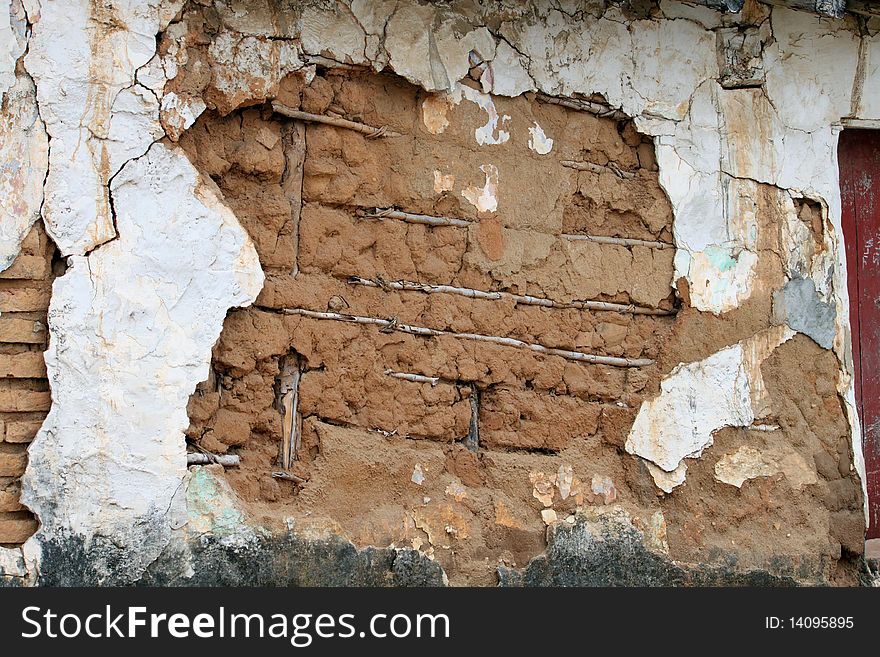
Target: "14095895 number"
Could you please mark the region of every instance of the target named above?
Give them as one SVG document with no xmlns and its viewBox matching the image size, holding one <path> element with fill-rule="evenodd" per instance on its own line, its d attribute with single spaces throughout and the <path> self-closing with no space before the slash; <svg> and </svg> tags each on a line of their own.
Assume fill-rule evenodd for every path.
<svg viewBox="0 0 880 657">
<path fill-rule="evenodd" d="M 804 617 L 790 617 L 790 627 L 800 629 L 848 629 L 854 626 L 853 617 L 844 617 L 806 616 Z"/>
</svg>

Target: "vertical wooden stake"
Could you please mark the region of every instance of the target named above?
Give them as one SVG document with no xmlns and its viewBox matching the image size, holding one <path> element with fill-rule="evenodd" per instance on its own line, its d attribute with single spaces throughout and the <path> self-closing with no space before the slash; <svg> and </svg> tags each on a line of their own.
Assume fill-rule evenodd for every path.
<svg viewBox="0 0 880 657">
<path fill-rule="evenodd" d="M 281 464 L 284 469 L 289 469 L 292 460 L 298 460 L 300 447 L 301 421 L 298 411 L 298 387 L 301 375 L 299 357 L 293 354 L 283 359 L 279 381 L 278 393 L 279 397 L 279 408 L 282 418 L 282 431 Z"/>
</svg>

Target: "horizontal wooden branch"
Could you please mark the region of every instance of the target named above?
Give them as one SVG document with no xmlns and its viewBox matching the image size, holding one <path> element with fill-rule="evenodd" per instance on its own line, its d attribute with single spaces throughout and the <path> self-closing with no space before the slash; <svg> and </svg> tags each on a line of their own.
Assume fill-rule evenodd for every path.
<svg viewBox="0 0 880 657">
<path fill-rule="evenodd" d="M 321 312 L 298 308 L 286 308 L 279 311 L 285 314 L 302 316 L 314 319 L 330 320 L 377 326 L 386 332 L 396 331 L 419 336 L 432 337 L 446 336 L 456 338 L 496 344 L 526 349 L 544 355 L 561 357 L 568 360 L 621 367 L 640 367 L 654 364 L 654 360 L 605 356 L 554 348 L 510 338 L 470 333 L 460 333 L 398 323 L 395 318 L 387 319 L 342 314 L 333 312 Z"/>
<path fill-rule="evenodd" d="M 187 454 L 187 466 L 198 465 L 207 465 L 213 463 L 217 463 L 226 468 L 232 467 L 236 467 L 240 465 L 240 456 L 228 454 L 222 455 L 218 455 L 205 452 L 195 453 L 197 452 L 191 452 Z"/>
<path fill-rule="evenodd" d="M 589 171 L 600 174 L 609 171 L 622 179 L 633 179 L 638 176 L 635 172 L 624 170 L 614 162 L 610 162 L 606 165 L 600 165 L 595 163 L 584 161 L 576 161 L 564 160 L 559 163 L 564 167 L 582 171 Z"/>
<path fill-rule="evenodd" d="M 616 245 L 629 247 L 634 246 L 641 246 L 649 248 L 662 249 L 670 249 L 675 248 L 674 244 L 665 242 L 626 238 L 572 234 L 563 234 L 562 237 L 567 240 L 576 241 L 587 241 L 601 244 Z"/>
<path fill-rule="evenodd" d="M 270 473 L 273 478 L 285 480 L 292 481 L 298 484 L 304 484 L 308 481 L 303 478 L 288 472 L 283 472 L 278 471 Z"/>
<path fill-rule="evenodd" d="M 447 226 L 466 227 L 475 222 L 456 218 L 441 217 L 419 214 L 404 212 L 389 208 L 385 209 L 376 208 L 373 212 L 367 213 L 363 216 L 370 218 L 390 218 L 404 221 L 410 223 L 422 224 L 436 226 Z"/>
<path fill-rule="evenodd" d="M 615 120 L 628 120 L 630 117 L 622 111 L 601 103 L 584 99 L 568 98 L 562 98 L 540 93 L 535 95 L 540 101 L 590 113 L 603 118 L 609 118 Z"/>
<path fill-rule="evenodd" d="M 387 128 L 387 126 L 375 127 L 337 117 L 315 114 L 293 109 L 276 101 L 272 101 L 272 107 L 274 111 L 284 116 L 298 120 L 309 122 L 314 122 L 343 128 L 355 131 L 365 135 L 370 138 L 389 137 L 399 137 L 403 135 Z"/>
<path fill-rule="evenodd" d="M 412 382 L 421 383 L 429 383 L 432 387 L 437 385 L 441 381 L 440 377 L 432 377 L 411 373 L 398 372 L 386 369 L 385 374 L 391 377 Z"/>
<path fill-rule="evenodd" d="M 353 276 L 348 278 L 348 283 L 358 285 L 403 291 L 416 291 L 428 294 L 440 293 L 457 295 L 482 300 L 509 300 L 521 305 L 530 305 L 562 309 L 583 309 L 595 311 L 604 311 L 633 314 L 666 316 L 675 314 L 675 311 L 671 311 L 625 304 L 597 301 L 583 301 L 575 300 L 567 302 L 562 302 L 544 298 L 498 291 L 492 292 L 474 289 L 444 285 L 435 285 L 406 281 L 389 281 L 368 279 L 361 277 Z"/>
</svg>

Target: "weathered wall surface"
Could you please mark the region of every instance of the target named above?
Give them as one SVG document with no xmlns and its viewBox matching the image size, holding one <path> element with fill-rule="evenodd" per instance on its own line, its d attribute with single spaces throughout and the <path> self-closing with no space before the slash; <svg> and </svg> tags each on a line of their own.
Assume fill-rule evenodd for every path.
<svg viewBox="0 0 880 657">
<path fill-rule="evenodd" d="M 425 584 L 718 583 L 856 583 L 863 544 L 862 466 L 851 385 L 836 143 L 843 118 L 878 119 L 874 23 L 816 16 L 751 2 L 732 16 L 674 1 L 504 4 L 389 2 L 288 3 L 265 1 L 72 3 L 16 1 L 0 9 L 0 82 L 4 91 L 4 155 L 17 164 L 1 171 L 8 198 L 0 234 L 8 269 L 1 323 L 30 288 L 49 304 L 46 367 L 52 408 L 9 408 L 29 422 L 43 420 L 19 485 L 24 449 L 6 436 L 0 455 L 19 464 L 1 481 L 0 568 L 5 583 L 206 583 L 204 572 L 225 572 L 223 583 Z M 47 392 L 37 376 L 18 375 L 38 351 L 15 340 L 2 350 L 10 400 Z M 239 456 L 240 468 L 186 467 L 186 442 L 196 450 Z M 273 112 L 272 101 L 296 111 L 384 128 L 375 135 Z M 23 240 L 38 215 L 67 264 L 47 297 L 52 248 L 38 226 Z M 43 263 L 39 283 L 16 282 L 35 257 Z M 619 565 L 631 553 L 643 554 L 637 567 Z"/>
</svg>

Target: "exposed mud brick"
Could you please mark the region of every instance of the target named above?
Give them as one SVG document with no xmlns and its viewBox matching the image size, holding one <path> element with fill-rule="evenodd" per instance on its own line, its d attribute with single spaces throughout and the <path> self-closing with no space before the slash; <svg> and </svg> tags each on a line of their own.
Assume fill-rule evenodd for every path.
<svg viewBox="0 0 880 657">
<path fill-rule="evenodd" d="M 864 530 L 864 516 L 857 511 L 840 511 L 832 513 L 830 519 L 830 528 L 831 536 L 837 540 L 846 551 L 858 555 L 863 554 L 865 545 Z"/>
<path fill-rule="evenodd" d="M 622 179 L 609 170 L 602 173 L 582 172 L 577 173 L 577 190 L 564 210 L 563 221 L 563 232 L 571 234 L 588 234 L 653 240 L 670 241 L 671 209 L 665 196 L 650 168 L 644 167 L 634 179 Z"/>
<path fill-rule="evenodd" d="M 392 220 L 379 220 L 354 217 L 345 210 L 310 203 L 303 207 L 300 229 L 300 268 L 307 273 L 327 273 L 339 277 L 356 275 L 370 278 L 381 276 L 391 280 L 402 279 L 439 284 L 452 284 L 458 282 L 457 275 L 462 266 L 467 244 L 467 232 L 457 227 L 431 227 Z"/>
<path fill-rule="evenodd" d="M 496 582 L 480 563 L 521 564 L 545 548 L 542 510 L 562 521 L 575 508 L 632 505 L 637 527 L 659 532 L 668 525 L 670 555 L 702 564 L 713 555 L 736 554 L 744 565 L 772 563 L 779 546 L 791 553 L 838 559 L 843 538 L 855 536 L 855 514 L 861 501 L 849 465 L 848 428 L 837 394 L 836 357 L 794 337 L 761 366 L 772 410 L 761 421 L 780 424 L 780 432 L 722 429 L 704 458 L 690 460 L 687 485 L 663 494 L 656 486 L 644 461 L 622 453 L 642 400 L 653 398 L 662 380 L 677 365 L 705 358 L 769 327 L 772 289 L 784 283 L 778 190 L 758 185 L 756 211 L 760 221 L 756 276 L 768 289 L 756 289 L 741 309 L 717 316 L 689 308 L 688 289 L 673 294 L 673 250 L 570 240 L 572 234 L 672 242 L 672 209 L 658 181 L 657 162 L 650 139 L 621 123 L 524 97 L 493 98 L 460 88 L 450 97 L 426 93 L 391 75 L 319 69 L 314 81 L 292 75 L 278 83 L 279 95 L 291 107 L 389 128 L 404 136 L 366 140 L 362 134 L 328 125 L 289 121 L 267 107 L 233 110 L 226 118 L 206 111 L 180 141 L 200 170 L 215 180 L 254 241 L 268 278 L 255 307 L 230 311 L 215 350 L 211 378 L 194 394 L 189 406 L 188 437 L 212 452 L 233 449 L 242 456 L 242 467 L 226 471 L 238 494 L 267 520 L 307 513 L 360 543 L 421 546 L 430 549 L 459 582 Z M 743 444 L 759 450 L 784 440 L 822 479 L 796 490 L 783 474 L 746 480 L 741 489 L 715 480 L 712 464 Z M 302 369 L 297 410 L 302 415 L 301 458 L 291 470 L 308 480 L 303 486 L 267 479 L 278 465 L 282 417 L 278 404 L 280 362 L 295 354 Z M 682 311 L 669 317 L 516 304 L 511 298 L 479 299 L 480 292 L 526 294 L 562 303 L 588 299 Z M 636 369 L 588 364 L 512 346 L 467 340 L 467 333 L 513 340 L 596 355 L 656 359 L 656 364 Z M 425 226 L 393 218 L 368 218 L 375 208 L 467 220 L 466 226 Z M 385 328 L 285 314 L 284 308 L 353 315 L 390 322 Z M 405 291 L 389 285 L 402 281 L 465 288 L 464 293 Z M 478 389 L 479 450 L 465 450 L 473 410 L 471 388 Z M 555 142 L 543 155 L 524 143 L 536 123 Z M 457 334 L 429 337 L 395 331 L 401 323 Z M 213 85 L 189 70 L 172 84 Z M 798 214 L 813 230 L 824 230 L 812 207 Z M 434 384 L 392 378 L 387 372 L 437 378 Z M 241 91 L 231 90 L 217 104 L 221 113 Z M 562 160 L 588 164 L 586 172 L 563 166 Z M 840 538 L 828 539 L 831 512 Z M 499 121 L 485 127 L 492 104 Z M 797 496 L 799 508 L 792 511 L 784 500 Z M 356 285 L 348 277 L 367 279 L 375 285 Z M 799 361 L 798 378 L 784 378 Z"/>
<path fill-rule="evenodd" d="M 571 362 L 565 365 L 563 377 L 568 393 L 586 401 L 610 401 L 619 399 L 623 396 L 627 370 L 623 368 L 600 365 L 587 365 Z"/>
<path fill-rule="evenodd" d="M 14 445 L 0 444 L 0 477 L 20 477 L 24 472 L 27 462 L 27 454 L 24 446 Z"/>
<path fill-rule="evenodd" d="M 463 439 L 468 433 L 471 411 L 468 389 L 446 383 L 433 384 L 399 380 L 374 369 L 361 377 L 355 372 L 340 373 L 329 370 L 304 373 L 300 385 L 300 410 L 303 415 L 315 415 L 326 420 L 395 432 L 401 435 L 416 438 L 430 438 L 446 442 Z"/>
<path fill-rule="evenodd" d="M 18 512 L 14 513 L 0 513 L 0 544 L 20 544 L 25 542 L 37 529 L 39 525 L 37 521 L 31 514 L 24 512 Z"/>
<path fill-rule="evenodd" d="M 208 429 L 214 439 L 226 446 L 240 446 L 246 444 L 250 434 L 251 426 L 249 414 L 234 411 L 224 408 L 220 408 L 209 423 Z"/>
<path fill-rule="evenodd" d="M 27 443 L 33 440 L 42 425 L 42 420 L 7 420 L 5 423 L 5 441 L 8 443 Z"/>
<path fill-rule="evenodd" d="M 9 478 L 4 478 L 0 480 L 0 513 L 17 512 L 25 509 L 19 502 L 20 495 L 20 486 L 17 481 Z"/>
<path fill-rule="evenodd" d="M 42 353 L 38 351 L 27 351 L 15 354 L 0 354 L 0 378 L 46 378 L 46 373 L 45 363 Z"/>
<path fill-rule="evenodd" d="M 14 313 L 4 313 L 0 318 L 0 342 L 15 343 L 42 344 L 46 343 L 48 336 L 48 331 L 45 321 L 17 317 Z"/>
<path fill-rule="evenodd" d="M 46 278 L 51 272 L 51 263 L 47 261 L 45 257 L 29 255 L 19 255 L 9 268 L 0 273 L 0 278 L 7 279 L 29 279 L 38 280 Z"/>
<path fill-rule="evenodd" d="M 560 451 L 578 440 L 595 435 L 602 406 L 570 397 L 548 395 L 520 389 L 500 388 L 487 391 L 481 396 L 480 417 L 480 442 L 490 449 L 519 449 Z"/>
<path fill-rule="evenodd" d="M 0 312 L 20 312 L 43 311 L 48 308 L 51 294 L 51 287 L 47 285 L 32 286 L 34 285 L 23 286 L 19 281 L 6 281 L 0 280 Z"/>
<path fill-rule="evenodd" d="M 51 404 L 51 393 L 47 392 L 21 389 L 0 389 L 0 412 L 48 411 Z"/>
</svg>

